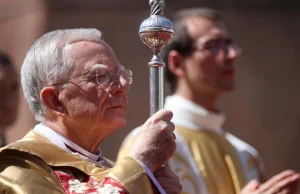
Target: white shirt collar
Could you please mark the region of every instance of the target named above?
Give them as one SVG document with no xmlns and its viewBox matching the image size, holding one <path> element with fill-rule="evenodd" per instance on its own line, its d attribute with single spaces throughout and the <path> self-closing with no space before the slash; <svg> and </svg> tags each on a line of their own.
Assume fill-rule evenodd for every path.
<svg viewBox="0 0 300 194">
<path fill-rule="evenodd" d="M 165 103 L 165 107 L 164 108 L 171 110 L 173 113 L 173 117 L 172 121 L 175 125 L 179 125 L 188 128 L 192 130 L 201 130 L 205 129 L 208 130 L 212 130 L 218 133 L 223 133 L 222 126 L 225 120 L 225 115 L 221 113 L 214 113 L 207 110 L 201 106 L 197 104 L 196 104 L 189 100 L 184 98 L 184 97 L 174 94 L 174 95 L 166 97 Z"/>
<path fill-rule="evenodd" d="M 102 165 L 104 161 L 105 160 L 102 160 L 100 148 L 98 152 L 100 154 L 94 154 L 80 147 L 80 146 L 66 138 L 47 126 L 42 123 L 39 123 L 41 124 L 37 124 L 34 128 L 34 132 L 35 131 L 41 134 L 51 141 L 54 144 L 68 152 L 77 155 L 79 155 L 81 158 L 89 160 Z"/>
</svg>

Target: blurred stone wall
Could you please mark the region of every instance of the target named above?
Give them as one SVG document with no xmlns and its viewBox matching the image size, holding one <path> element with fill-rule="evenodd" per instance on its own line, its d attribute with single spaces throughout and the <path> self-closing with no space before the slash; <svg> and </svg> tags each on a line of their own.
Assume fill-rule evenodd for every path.
<svg viewBox="0 0 300 194">
<path fill-rule="evenodd" d="M 298 76 L 300 59 L 297 53 L 300 47 L 298 35 L 300 31 L 299 21 L 300 17 L 300 10 L 272 9 L 224 9 L 220 7 L 223 16 L 234 38 L 242 44 L 244 52 L 242 56 L 237 62 L 237 69 L 238 91 L 224 96 L 220 104 L 227 116 L 226 129 L 257 148 L 265 162 L 268 177 L 286 168 L 290 168 L 300 171 L 300 158 L 297 147 L 300 147 L 298 139 L 300 131 L 300 123 L 299 116 L 300 104 L 299 100 L 300 94 L 297 85 L 300 81 L 300 76 Z M 122 140 L 131 129 L 143 123 L 149 115 L 148 69 L 147 64 L 151 57 L 151 53 L 147 47 L 141 43 L 137 33 L 140 23 L 149 16 L 149 10 L 147 2 L 137 8 L 127 5 L 120 0 L 115 4 L 107 0 L 105 6 L 99 1 L 92 1 L 92 5 L 84 4 L 80 6 L 80 1 L 64 1 L 70 4 L 59 1 L 47 1 L 46 5 L 38 1 L 31 4 L 37 8 L 20 15 L 0 20 L 0 48 L 6 50 L 13 55 L 16 63 L 20 66 L 29 47 L 37 37 L 46 31 L 63 28 L 69 28 L 90 27 L 97 28 L 104 32 L 105 39 L 114 49 L 121 63 L 134 71 L 134 83 L 129 93 L 128 118 L 128 125 L 127 129 L 121 129 L 110 137 L 103 143 L 102 148 L 103 154 L 114 160 Z M 10 142 L 19 139 L 29 129 L 33 127 L 35 123 L 29 112 L 27 106 L 23 101 L 18 121 L 8 134 Z M 196 5 L 198 1 L 167 1 L 167 18 L 175 11 L 188 5 Z"/>
</svg>

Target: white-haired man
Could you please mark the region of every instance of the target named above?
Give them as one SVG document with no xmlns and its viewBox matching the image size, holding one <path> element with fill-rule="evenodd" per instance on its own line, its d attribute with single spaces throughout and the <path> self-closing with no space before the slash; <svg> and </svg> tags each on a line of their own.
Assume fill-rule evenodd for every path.
<svg viewBox="0 0 300 194">
<path fill-rule="evenodd" d="M 125 126 L 126 94 L 132 81 L 132 72 L 120 65 L 111 47 L 101 39 L 101 32 L 95 29 L 71 29 L 69 30 L 58 30 L 46 34 L 36 41 L 27 54 L 21 72 L 21 81 L 25 97 L 36 119 L 40 124 L 36 125 L 23 139 L 7 146 L 0 150 L 0 193 L 40 193 L 99 193 L 103 194 L 126 193 L 148 194 L 157 192 L 180 193 L 181 187 L 178 178 L 169 170 L 163 166 L 172 155 L 176 147 L 173 135 L 174 126 L 170 121 L 172 113 L 166 110 L 162 110 L 147 120 L 142 131 L 138 135 L 127 157 L 120 161 L 115 166 L 101 155 L 99 146 L 102 141 L 117 129 Z"/>
</svg>

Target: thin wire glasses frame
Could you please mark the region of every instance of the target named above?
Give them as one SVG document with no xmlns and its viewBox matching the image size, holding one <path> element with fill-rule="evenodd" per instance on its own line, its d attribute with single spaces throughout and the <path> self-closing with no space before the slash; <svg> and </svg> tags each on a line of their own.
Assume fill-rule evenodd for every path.
<svg viewBox="0 0 300 194">
<path fill-rule="evenodd" d="M 221 51 L 223 51 L 228 52 L 230 47 L 231 48 L 234 49 L 238 54 L 238 55 L 242 53 L 242 49 L 241 46 L 232 39 L 230 38 L 210 38 L 212 39 L 208 39 L 204 40 L 204 39 L 196 41 L 194 48 L 196 50 L 208 50 L 213 53 L 212 54 L 216 55 Z"/>
<path fill-rule="evenodd" d="M 119 80 L 122 78 L 130 85 L 133 83 L 133 73 L 131 70 L 127 69 L 123 69 L 119 70 L 116 72 L 112 72 L 111 70 L 107 69 L 104 70 L 106 71 L 101 70 L 97 70 L 93 71 L 91 75 L 88 75 L 75 78 L 53 84 L 51 85 L 53 86 L 57 86 L 64 85 L 68 83 L 72 83 L 74 81 L 82 79 L 92 80 L 95 79 L 98 86 L 105 86 L 109 85 L 113 82 L 112 78 L 117 76 Z"/>
</svg>

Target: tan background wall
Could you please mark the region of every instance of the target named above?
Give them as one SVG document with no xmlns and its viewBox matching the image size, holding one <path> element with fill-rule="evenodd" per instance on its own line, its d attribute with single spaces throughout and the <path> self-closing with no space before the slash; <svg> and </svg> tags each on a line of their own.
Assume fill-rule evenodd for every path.
<svg viewBox="0 0 300 194">
<path fill-rule="evenodd" d="M 298 83 L 300 82 L 299 67 L 300 58 L 298 52 L 300 48 L 298 34 L 300 34 L 300 10 L 294 10 L 226 9 L 221 9 L 223 16 L 233 36 L 243 45 L 244 51 L 243 55 L 237 63 L 238 77 L 238 91 L 223 97 L 220 105 L 227 115 L 226 129 L 256 147 L 262 156 L 265 162 L 268 176 L 287 168 L 291 168 L 300 171 L 299 141 L 300 127 L 299 111 L 300 107 L 300 95 Z M 102 6 L 95 2 L 91 5 L 71 6 L 55 1 L 47 5 L 36 1 L 29 6 L 37 6 L 32 11 L 28 11 L 14 17 L 0 19 L 0 49 L 4 49 L 14 56 L 15 62 L 20 66 L 27 50 L 36 38 L 40 36 L 43 32 L 60 28 L 93 27 L 97 28 L 104 32 L 105 39 L 114 49 L 121 63 L 134 71 L 134 84 L 129 93 L 128 125 L 127 129 L 121 129 L 104 142 L 102 146 L 103 154 L 114 160 L 116 153 L 125 135 L 133 128 L 144 122 L 148 116 L 149 111 L 148 100 L 148 72 L 147 63 L 151 57 L 149 49 L 141 43 L 137 34 L 138 28 L 142 20 L 148 17 L 149 7 L 137 2 L 137 8 L 128 7 L 123 3 L 113 5 L 112 1 L 107 1 L 107 6 Z M 24 135 L 25 131 L 34 126 L 34 121 L 23 101 L 18 121 L 9 133 L 9 140 L 13 141 Z M 195 5 L 196 0 L 183 5 L 183 1 L 174 1 L 167 10 L 167 17 L 180 8 L 189 5 Z"/>
</svg>

